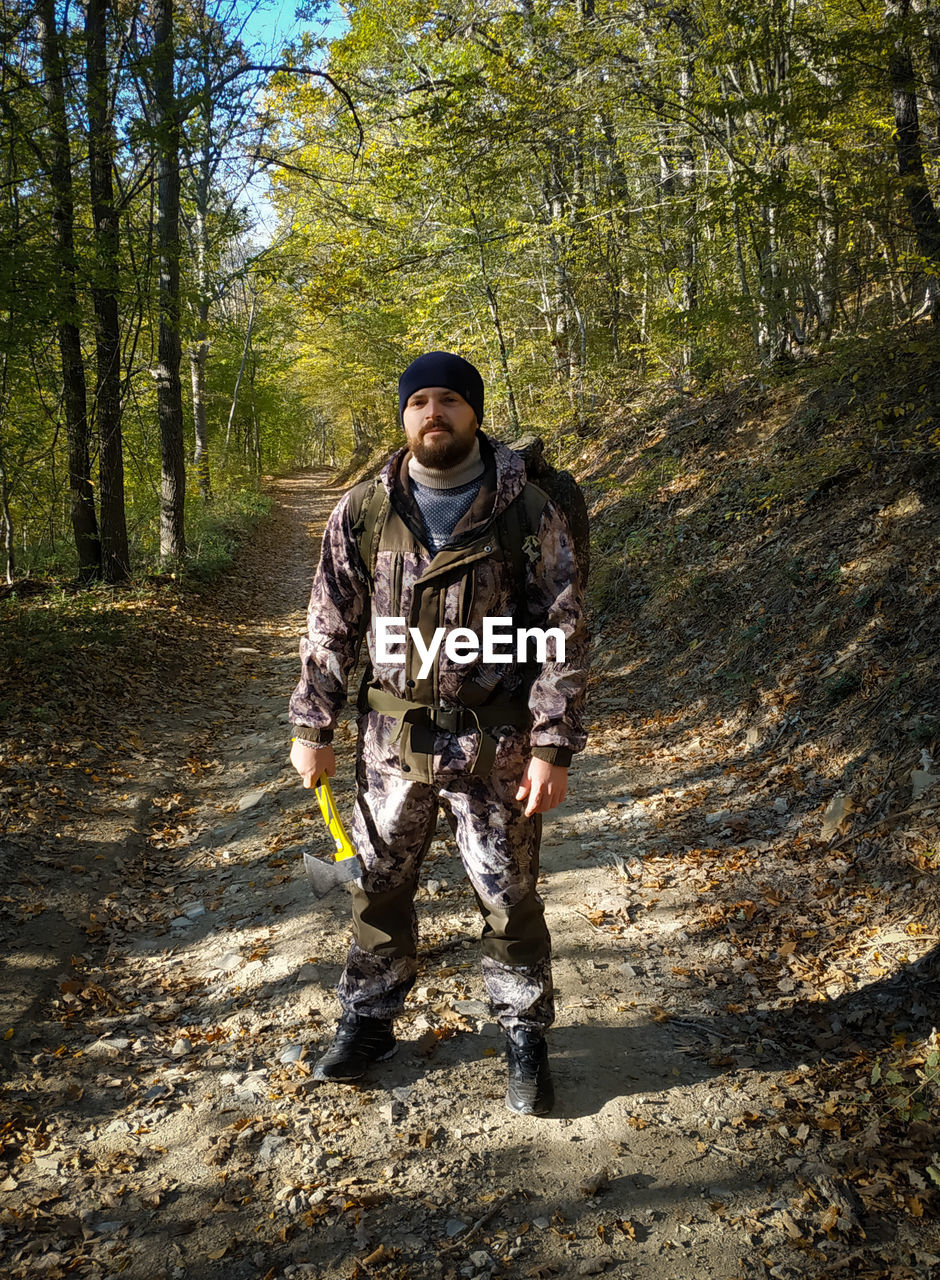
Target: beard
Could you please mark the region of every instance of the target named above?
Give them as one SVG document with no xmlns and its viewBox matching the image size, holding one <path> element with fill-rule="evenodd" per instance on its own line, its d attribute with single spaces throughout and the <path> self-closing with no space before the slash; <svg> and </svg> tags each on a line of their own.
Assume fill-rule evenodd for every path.
<svg viewBox="0 0 940 1280">
<path fill-rule="evenodd" d="M 420 465 L 432 470 L 447 470 L 461 463 L 472 451 L 476 437 L 471 437 L 470 441 L 461 441 L 452 433 L 428 442 L 423 437 L 412 444 L 411 449 L 413 455 Z"/>
</svg>

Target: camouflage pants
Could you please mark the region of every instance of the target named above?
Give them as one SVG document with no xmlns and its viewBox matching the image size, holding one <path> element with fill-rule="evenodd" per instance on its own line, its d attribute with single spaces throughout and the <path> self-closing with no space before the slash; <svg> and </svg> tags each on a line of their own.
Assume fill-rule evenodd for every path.
<svg viewBox="0 0 940 1280">
<path fill-rule="evenodd" d="M 435 782 L 410 782 L 386 755 L 382 734 L 375 738 L 367 731 L 357 765 L 358 793 L 351 834 L 365 868 L 361 884 L 352 886 L 354 938 L 337 991 L 344 1010 L 375 1017 L 393 1017 L 400 1013 L 416 977 L 418 929 L 414 903 L 420 868 L 435 831 L 439 807 L 445 810 L 453 827 L 459 852 L 483 918 L 482 941 L 484 982 L 497 1020 L 506 1029 L 521 1025 L 544 1030 L 554 1019 L 549 938 L 542 903 L 536 889 L 541 818 L 525 818 L 522 804 L 514 798 L 528 755 L 523 735 L 513 732 L 501 740 L 494 769 L 486 779 L 468 775 L 463 768 L 451 767 L 446 744 L 435 758 Z"/>
</svg>

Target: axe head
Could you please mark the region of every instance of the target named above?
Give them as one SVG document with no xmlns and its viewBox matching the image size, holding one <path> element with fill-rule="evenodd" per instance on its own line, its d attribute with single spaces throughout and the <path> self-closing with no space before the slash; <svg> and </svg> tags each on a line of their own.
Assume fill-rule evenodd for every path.
<svg viewBox="0 0 940 1280">
<path fill-rule="evenodd" d="M 304 851 L 304 865 L 308 881 L 316 897 L 322 898 L 338 886 L 359 878 L 363 873 L 362 864 L 358 854 L 338 861 L 324 861 Z"/>
</svg>

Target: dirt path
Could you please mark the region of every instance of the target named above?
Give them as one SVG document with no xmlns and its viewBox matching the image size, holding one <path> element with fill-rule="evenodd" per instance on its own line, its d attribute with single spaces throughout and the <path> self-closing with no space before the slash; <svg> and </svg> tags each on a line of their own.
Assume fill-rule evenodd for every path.
<svg viewBox="0 0 940 1280">
<path fill-rule="evenodd" d="M 515 1117 L 505 1110 L 502 1044 L 482 999 L 475 909 L 443 824 L 427 862 L 419 898 L 423 944 L 421 977 L 400 1028 L 401 1052 L 361 1089 L 312 1085 L 306 1062 L 329 1037 L 338 1010 L 333 990 L 347 941 L 347 902 L 341 892 L 318 904 L 306 889 L 297 847 L 321 833 L 287 760 L 286 700 L 297 676 L 296 644 L 316 553 L 315 533 L 337 496 L 320 473 L 279 482 L 274 522 L 250 548 L 204 622 L 210 679 L 168 678 L 167 704 L 136 729 L 136 776 L 98 797 L 45 868 L 47 897 L 17 941 L 22 964 L 8 966 L 3 1002 L 9 1027 L 0 1255 L 4 1275 L 188 1280 L 387 1277 L 612 1276 L 671 1280 L 932 1274 L 940 1244 L 921 1222 L 860 1235 L 861 1203 L 827 1159 L 838 1135 L 813 1123 L 812 1055 L 734 1013 L 762 1006 L 733 939 L 703 916 L 702 890 L 734 866 L 736 896 L 751 900 L 761 858 L 760 839 L 741 849 L 703 847 L 680 862 L 668 808 L 681 795 L 723 787 L 722 765 L 703 743 L 696 768 L 667 748 L 641 762 L 620 694 L 597 699 L 593 743 L 573 773 L 570 800 L 546 824 L 543 888 L 555 947 L 559 1014 L 551 1043 L 560 1103 L 550 1120 Z M 348 719 L 337 732 L 339 806 L 350 812 L 353 733 Z M 787 834 L 773 792 L 759 800 L 769 838 Z"/>
</svg>

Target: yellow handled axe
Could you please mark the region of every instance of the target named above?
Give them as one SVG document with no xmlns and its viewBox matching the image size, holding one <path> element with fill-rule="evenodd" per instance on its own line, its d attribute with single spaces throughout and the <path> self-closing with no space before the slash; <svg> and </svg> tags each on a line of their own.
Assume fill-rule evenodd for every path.
<svg viewBox="0 0 940 1280">
<path fill-rule="evenodd" d="M 335 845 L 335 861 L 327 862 L 304 852 L 304 865 L 308 880 L 315 895 L 319 898 L 324 896 L 337 886 L 359 878 L 363 872 L 363 865 L 347 834 L 337 809 L 328 777 L 324 774 L 319 779 L 314 789 L 324 821 Z"/>
</svg>

